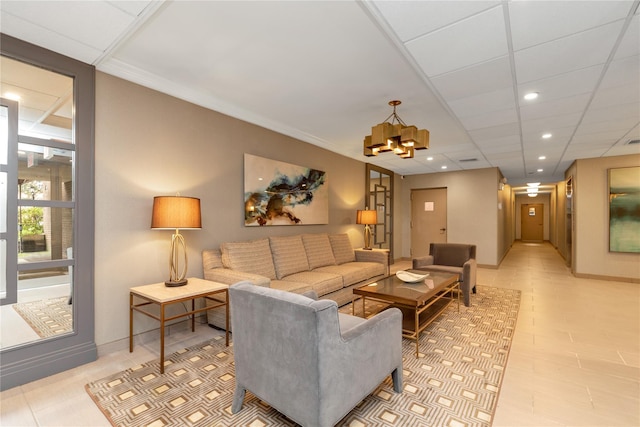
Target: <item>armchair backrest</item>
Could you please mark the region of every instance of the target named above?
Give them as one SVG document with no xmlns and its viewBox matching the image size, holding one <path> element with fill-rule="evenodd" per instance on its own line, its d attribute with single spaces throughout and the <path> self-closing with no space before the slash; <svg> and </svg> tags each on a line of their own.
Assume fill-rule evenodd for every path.
<svg viewBox="0 0 640 427">
<path fill-rule="evenodd" d="M 340 333 L 336 302 L 329 300 L 314 300 L 305 296 L 275 289 L 256 286 L 247 282 L 233 285 L 229 288 L 230 307 L 234 346 L 234 357 L 236 368 L 237 381 L 259 396 L 271 396 L 270 404 L 275 407 L 286 407 L 294 395 L 301 408 L 316 408 L 320 386 L 321 345 L 326 344 L 326 335 L 332 335 L 339 341 Z"/>
<path fill-rule="evenodd" d="M 434 258 L 434 265 L 443 265 L 461 267 L 470 259 L 476 259 L 476 245 L 453 243 L 430 243 L 430 253 Z"/>
</svg>

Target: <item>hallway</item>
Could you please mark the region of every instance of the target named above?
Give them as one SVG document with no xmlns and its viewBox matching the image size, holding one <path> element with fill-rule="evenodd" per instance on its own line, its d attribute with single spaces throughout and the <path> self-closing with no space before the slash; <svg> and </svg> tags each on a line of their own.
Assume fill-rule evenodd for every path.
<svg viewBox="0 0 640 427">
<path fill-rule="evenodd" d="M 562 258 L 549 243 L 537 244 L 516 242 L 498 269 L 478 269 L 478 284 L 522 290 L 522 297 L 519 317 L 493 426 L 613 426 L 640 426 L 640 284 L 576 278 L 571 275 Z"/>
</svg>

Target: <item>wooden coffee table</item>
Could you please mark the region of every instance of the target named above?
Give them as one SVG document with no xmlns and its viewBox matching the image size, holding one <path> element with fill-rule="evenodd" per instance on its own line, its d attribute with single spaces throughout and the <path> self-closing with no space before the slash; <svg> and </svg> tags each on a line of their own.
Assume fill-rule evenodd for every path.
<svg viewBox="0 0 640 427">
<path fill-rule="evenodd" d="M 401 310 L 403 314 L 403 322 L 402 329 L 403 337 L 416 340 L 416 358 L 419 354 L 419 339 L 420 333 L 456 298 L 458 303 L 458 312 L 460 308 L 460 297 L 459 278 L 458 274 L 435 272 L 430 272 L 425 280 L 418 283 L 405 283 L 393 275 L 369 284 L 353 289 L 352 309 L 355 316 L 355 303 L 358 298 L 362 299 L 363 317 L 365 312 L 365 302 L 367 298 L 386 303 Z M 426 272 L 408 270 L 420 274 L 426 274 Z"/>
</svg>

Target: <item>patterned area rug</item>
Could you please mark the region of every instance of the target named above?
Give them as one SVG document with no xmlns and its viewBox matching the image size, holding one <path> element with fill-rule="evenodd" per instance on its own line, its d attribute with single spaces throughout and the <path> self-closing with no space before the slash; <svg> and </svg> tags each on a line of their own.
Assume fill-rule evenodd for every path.
<svg viewBox="0 0 640 427">
<path fill-rule="evenodd" d="M 73 327 L 72 305 L 68 304 L 69 297 L 62 297 L 23 303 L 12 304 L 14 309 L 31 327 L 40 337 L 45 338 L 64 333 L 71 332 Z"/>
<path fill-rule="evenodd" d="M 346 416 L 338 425 L 343 427 L 390 426 L 490 426 L 497 401 L 519 310 L 520 291 L 478 286 L 478 294 L 472 297 L 472 307 L 461 306 L 459 314 L 456 304 L 451 304 L 422 334 L 419 358 L 415 358 L 415 342 L 403 339 L 403 354 L 404 388 L 401 394 L 394 393 L 390 377 Z M 86 385 L 86 390 L 114 426 L 214 426 L 218 427 L 239 426 L 261 427 L 297 425 L 247 391 L 242 411 L 232 416 L 230 410 L 234 388 L 233 347 L 225 347 L 223 337 L 179 351 L 166 360 L 165 374 L 160 376 L 156 359 Z M 345 306 L 341 310 L 351 311 L 351 307 Z"/>
</svg>

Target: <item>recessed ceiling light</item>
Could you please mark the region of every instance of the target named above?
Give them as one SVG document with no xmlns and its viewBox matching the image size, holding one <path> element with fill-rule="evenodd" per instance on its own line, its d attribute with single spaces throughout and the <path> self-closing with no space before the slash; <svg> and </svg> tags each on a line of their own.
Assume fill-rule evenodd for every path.
<svg viewBox="0 0 640 427">
<path fill-rule="evenodd" d="M 541 168 L 537 169 L 537 172 L 541 172 L 545 171 Z"/>
<path fill-rule="evenodd" d="M 540 182 L 533 182 L 531 183 L 527 183 L 527 186 L 530 187 L 538 187 L 540 184 Z"/>
<path fill-rule="evenodd" d="M 445 165 L 441 166 L 441 169 L 447 169 L 447 166 L 443 166 Z"/>
<path fill-rule="evenodd" d="M 537 92 L 531 92 L 524 95 L 524 97 L 525 100 L 532 100 L 536 99 L 539 95 L 539 93 Z"/>
<path fill-rule="evenodd" d="M 432 161 L 433 159 L 433 157 L 427 157 L 426 160 L 428 161 Z"/>
<path fill-rule="evenodd" d="M 546 156 L 542 155 L 538 157 L 538 160 L 545 160 L 546 158 Z"/>
<path fill-rule="evenodd" d="M 550 133 L 546 133 L 542 135 L 543 140 L 544 139 L 548 139 L 552 137 L 552 134 Z"/>
</svg>

